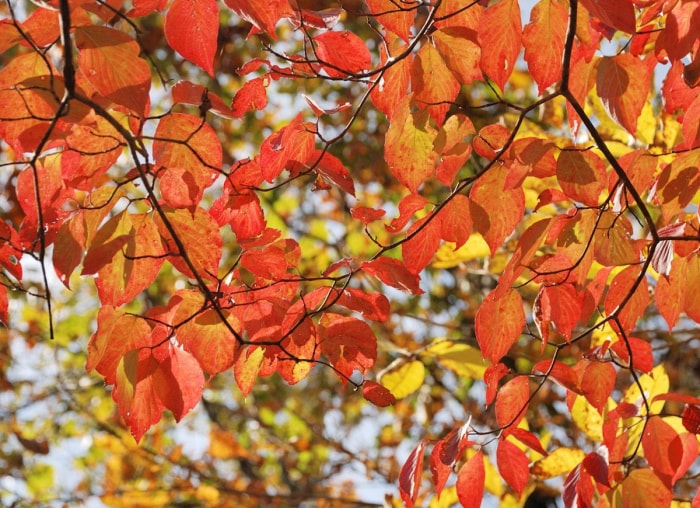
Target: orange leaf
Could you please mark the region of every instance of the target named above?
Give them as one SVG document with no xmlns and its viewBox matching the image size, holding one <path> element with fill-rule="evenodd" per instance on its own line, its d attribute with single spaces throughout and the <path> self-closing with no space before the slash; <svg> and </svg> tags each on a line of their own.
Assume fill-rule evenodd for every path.
<svg viewBox="0 0 700 508">
<path fill-rule="evenodd" d="M 445 241 L 454 242 L 456 250 L 467 242 L 472 232 L 472 223 L 469 210 L 469 201 L 467 197 L 457 194 L 440 210 L 440 220 L 441 230 L 440 235 Z"/>
<path fill-rule="evenodd" d="M 642 277 L 639 285 L 633 291 L 633 286 L 640 273 L 640 268 L 637 266 L 630 266 L 615 276 L 611 283 L 607 294 L 605 298 L 604 306 L 605 312 L 609 316 L 616 312 L 618 319 L 612 323 L 614 327 L 617 327 L 617 320 L 626 333 L 630 333 L 634 328 L 638 319 L 642 316 L 646 308 L 650 302 L 650 297 L 646 278 Z M 618 309 L 621 303 L 626 300 L 624 308 Z M 631 298 L 627 301 L 628 293 L 633 292 Z"/>
<path fill-rule="evenodd" d="M 496 419 L 500 427 L 504 429 L 504 435 L 510 434 L 526 414 L 529 400 L 529 382 L 527 376 L 517 376 L 509 381 L 499 389 L 496 400 L 495 407 Z"/>
<path fill-rule="evenodd" d="M 670 506 L 673 498 L 672 492 L 663 483 L 659 478 L 651 469 L 637 469 L 630 472 L 622 483 L 622 490 L 621 499 L 622 505 L 626 508 L 646 508 L 650 506 Z"/>
<path fill-rule="evenodd" d="M 483 236 L 493 255 L 503 242 L 513 231 L 515 227 L 522 218 L 525 210 L 525 202 L 524 193 L 521 187 L 505 189 L 505 181 L 508 175 L 508 170 L 505 166 L 495 165 L 477 181 L 470 191 L 470 211 L 474 229 Z"/>
<path fill-rule="evenodd" d="M 417 274 L 409 271 L 403 263 L 399 260 L 383 256 L 374 260 L 363 263 L 361 267 L 364 272 L 372 276 L 375 276 L 384 283 L 390 286 L 411 294 L 418 295 L 423 293 L 419 286 L 420 278 Z"/>
<path fill-rule="evenodd" d="M 230 329 L 240 332 L 241 326 L 237 318 L 226 311 L 222 311 L 228 322 L 228 327 L 222 320 L 218 313 L 212 309 L 204 310 L 204 297 L 197 291 L 183 290 L 178 292 L 171 298 L 171 304 L 176 306 L 173 325 L 176 329 L 176 339 L 199 363 L 204 371 L 210 374 L 214 374 L 224 371 L 233 365 L 235 352 L 237 345 L 236 339 Z"/>
<path fill-rule="evenodd" d="M 531 14 L 531 21 L 525 27 L 523 33 L 523 44 L 525 48 L 524 58 L 533 77 L 538 85 L 540 95 L 548 87 L 561 79 L 564 42 L 568 28 L 568 9 L 562 4 L 555 0 L 540 0 L 533 8 Z"/>
<path fill-rule="evenodd" d="M 248 396 L 251 391 L 260 371 L 264 357 L 265 349 L 260 347 L 255 347 L 249 346 L 242 350 L 239 350 L 238 357 L 234 365 L 234 374 L 236 382 L 241 392 L 244 396 Z"/>
<path fill-rule="evenodd" d="M 216 280 L 218 273 L 218 269 L 222 254 L 222 237 L 218 226 L 210 214 L 201 208 L 196 208 L 193 213 L 183 209 L 175 209 L 163 206 L 163 213 L 170 226 L 169 228 L 158 214 L 156 218 L 159 232 L 167 244 L 169 254 L 168 259 L 176 269 L 187 276 L 194 277 L 190 265 L 204 280 Z M 172 237 L 171 228 L 177 237 L 185 252 L 179 252 L 178 245 Z M 185 254 L 189 261 L 189 265 L 184 258 Z"/>
<path fill-rule="evenodd" d="M 217 47 L 217 41 L 219 22 L 219 10 L 216 0 L 173 0 L 165 16 L 164 32 L 169 45 L 178 52 L 186 59 L 198 65 L 212 76 L 214 75 L 213 62 Z"/>
<path fill-rule="evenodd" d="M 429 178 L 434 175 L 437 155 L 433 150 L 433 145 L 436 135 L 435 131 L 428 124 L 428 115 L 426 111 L 415 114 L 411 112 L 412 94 L 408 94 L 398 105 L 394 113 L 385 138 L 385 158 L 391 172 L 397 179 L 413 193 L 417 193 L 419 187 Z"/>
<path fill-rule="evenodd" d="M 421 108 L 427 108 L 438 126 L 442 126 L 447 112 L 450 108 L 460 90 L 460 84 L 446 65 L 440 54 L 431 43 L 427 43 L 422 46 L 415 56 L 411 69 L 412 88 L 416 105 Z"/>
<path fill-rule="evenodd" d="M 344 77 L 371 69 L 371 56 L 365 43 L 360 37 L 349 31 L 327 31 L 313 38 L 316 47 L 315 51 L 326 73 L 332 77 Z"/>
<path fill-rule="evenodd" d="M 484 358 L 495 364 L 504 356 L 519 337 L 525 324 L 525 315 L 522 304 L 522 300 L 518 292 L 508 288 L 505 292 L 499 291 L 492 291 L 484 300 L 475 317 L 475 330 L 477 339 Z"/>
<path fill-rule="evenodd" d="M 320 344 L 321 350 L 328 358 L 334 368 L 347 377 L 351 376 L 354 370 L 358 370 L 363 374 L 374 365 L 377 354 L 377 340 L 372 330 L 365 322 L 358 319 L 330 313 L 325 313 L 321 319 L 320 328 Z"/>
<path fill-rule="evenodd" d="M 387 68 L 380 76 L 377 85 L 372 87 L 370 94 L 372 101 L 378 109 L 386 115 L 387 119 L 391 121 L 399 104 L 405 97 L 407 93 L 410 80 L 410 72 L 412 60 L 412 54 L 408 54 L 406 57 L 396 61 L 392 66 Z M 388 60 L 387 50 L 387 46 L 391 48 L 391 56 L 398 54 L 405 50 L 405 44 L 397 37 L 391 33 L 387 35 L 387 44 L 380 45 L 380 62 L 382 66 L 386 65 Z"/>
<path fill-rule="evenodd" d="M 609 397 L 615 387 L 616 375 L 616 371 L 612 364 L 595 361 L 589 361 L 581 377 L 581 388 L 586 399 L 602 414 Z"/>
<path fill-rule="evenodd" d="M 478 42 L 477 33 L 472 29 L 461 27 L 447 27 L 436 31 L 432 34 L 435 44 L 447 67 L 458 78 L 460 85 L 467 85 L 484 78 L 480 67 L 481 55 L 481 47 Z"/>
<path fill-rule="evenodd" d="M 557 163 L 557 179 L 563 191 L 568 197 L 585 205 L 594 207 L 598 205 L 600 196 L 607 188 L 606 183 L 607 179 L 605 167 L 602 160 L 594 153 L 589 150 L 585 151 L 577 150 L 563 150 L 559 156 Z"/>
<path fill-rule="evenodd" d="M 521 37 L 522 29 L 520 8 L 518 0 L 502 0 L 489 6 L 483 13 L 478 29 L 478 38 L 481 47 L 486 49 L 481 55 L 481 69 L 503 90 L 514 68 L 521 46 Z"/>
<path fill-rule="evenodd" d="M 140 116 L 145 116 L 151 80 L 151 72 L 147 63 L 139 57 L 140 49 L 136 41 L 126 34 L 118 30 L 100 26 L 82 26 L 75 29 L 76 44 L 80 50 L 78 58 L 78 73 L 92 85 L 100 95 L 120 105 L 126 106 Z"/>
<path fill-rule="evenodd" d="M 411 26 L 412 28 L 416 11 L 410 7 L 406 8 L 402 8 L 391 0 L 366 0 L 367 7 L 369 7 L 369 11 L 375 18 L 380 23 L 390 32 L 394 33 L 407 42 L 409 42 Z"/>
<path fill-rule="evenodd" d="M 599 62 L 596 81 L 597 91 L 609 115 L 634 136 L 637 129 L 637 123 L 650 90 L 650 77 L 649 66 L 638 58 L 626 53 L 611 57 L 603 57 Z"/>
</svg>

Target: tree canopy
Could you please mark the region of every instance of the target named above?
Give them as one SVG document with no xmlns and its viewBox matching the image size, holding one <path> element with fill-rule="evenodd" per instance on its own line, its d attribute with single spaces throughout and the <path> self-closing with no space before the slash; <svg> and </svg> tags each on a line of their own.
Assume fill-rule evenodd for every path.
<svg viewBox="0 0 700 508">
<path fill-rule="evenodd" d="M 30 2 L 7 0 L 0 5 L 0 358 L 0 502 L 6 505 L 211 506 L 447 506 L 682 507 L 700 507 L 700 255 L 700 3 L 690 0 L 57 0 Z"/>
</svg>

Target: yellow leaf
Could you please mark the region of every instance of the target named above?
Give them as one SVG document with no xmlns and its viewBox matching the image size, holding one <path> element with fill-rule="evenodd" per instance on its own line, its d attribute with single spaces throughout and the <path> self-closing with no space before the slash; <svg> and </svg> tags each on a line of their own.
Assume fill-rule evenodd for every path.
<svg viewBox="0 0 700 508">
<path fill-rule="evenodd" d="M 465 244 L 455 251 L 455 244 L 451 242 L 447 242 L 441 245 L 436 254 L 433 264 L 434 268 L 442 269 L 455 267 L 461 263 L 477 259 L 488 257 L 490 254 L 490 249 L 480 234 L 474 233 L 469 238 Z"/>
<path fill-rule="evenodd" d="M 422 386 L 425 376 L 425 368 L 422 362 L 416 360 L 404 363 L 388 372 L 381 377 L 380 382 L 384 387 L 390 390 L 397 399 L 403 398 L 411 394 L 417 390 Z"/>
<path fill-rule="evenodd" d="M 233 458 L 249 458 L 250 454 L 247 449 L 238 443 L 233 434 L 217 428 L 213 428 L 210 434 L 209 454 L 214 458 L 227 460 Z"/>
<path fill-rule="evenodd" d="M 643 144 L 648 145 L 652 144 L 654 141 L 657 125 L 657 116 L 655 113 L 650 101 L 645 101 L 642 112 L 638 120 L 636 133 L 635 134 L 638 140 L 642 142 Z"/>
<path fill-rule="evenodd" d="M 546 457 L 534 463 L 531 468 L 531 473 L 542 479 L 547 479 L 567 474 L 582 461 L 585 456 L 583 450 L 576 448 L 566 448 L 562 447 L 555 450 Z"/>
<path fill-rule="evenodd" d="M 458 504 L 459 502 L 455 485 L 447 487 L 441 492 L 440 497 L 435 496 L 430 500 L 429 508 L 449 508 Z"/>
<path fill-rule="evenodd" d="M 646 410 L 643 404 L 639 386 L 640 384 L 647 399 L 650 403 L 651 410 L 652 414 L 658 414 L 663 410 L 664 402 L 663 400 L 652 403 L 650 402 L 658 395 L 668 393 L 670 384 L 668 376 L 662 363 L 653 369 L 651 373 L 642 375 L 639 379 L 639 385 L 634 383 L 624 392 L 623 401 L 640 406 L 640 415 L 646 415 Z"/>
<path fill-rule="evenodd" d="M 577 396 L 571 410 L 572 418 L 575 424 L 590 438 L 595 441 L 602 441 L 603 437 L 602 432 L 602 426 L 603 420 L 601 414 L 582 396 Z"/>
<path fill-rule="evenodd" d="M 484 360 L 480 350 L 467 344 L 455 343 L 449 340 L 442 340 L 431 346 L 424 353 L 436 358 L 442 365 L 461 377 L 473 379 L 483 379 L 484 373 L 490 362 Z"/>
</svg>

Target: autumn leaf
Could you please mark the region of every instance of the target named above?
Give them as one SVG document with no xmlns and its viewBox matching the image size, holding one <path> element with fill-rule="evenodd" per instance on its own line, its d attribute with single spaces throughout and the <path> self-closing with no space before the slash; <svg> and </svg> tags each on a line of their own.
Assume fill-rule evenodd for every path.
<svg viewBox="0 0 700 508">
<path fill-rule="evenodd" d="M 597 91 L 608 113 L 629 132 L 633 134 L 637 131 L 637 123 L 640 116 L 649 91 L 649 76 L 648 66 L 643 62 L 629 54 L 624 53 L 613 57 L 604 57 L 599 61 L 596 83 Z"/>
<path fill-rule="evenodd" d="M 540 0 L 533 8 L 531 14 L 531 21 L 525 27 L 523 31 L 523 44 L 525 48 L 525 58 L 529 69 L 538 85 L 540 95 L 548 87 L 560 79 L 564 42 L 568 26 L 568 12 L 564 5 L 555 0 Z"/>
<path fill-rule="evenodd" d="M 327 31 L 313 38 L 316 48 L 315 50 L 323 68 L 330 77 L 342 77 L 351 74 L 357 74 L 371 69 L 371 56 L 364 42 L 354 33 L 347 31 Z"/>
<path fill-rule="evenodd" d="M 385 153 L 384 155 L 389 168 L 394 176 L 411 191 L 415 193 L 423 182 L 435 174 L 435 163 L 437 156 L 433 150 L 433 143 L 435 139 L 435 133 L 428 123 L 428 116 L 427 112 L 416 114 L 411 112 L 412 95 L 407 95 L 397 107 L 386 135 Z"/>
<path fill-rule="evenodd" d="M 169 44 L 185 58 L 200 66 L 212 76 L 214 75 L 213 61 L 217 46 L 217 40 L 219 20 L 219 9 L 215 0 L 173 0 L 166 15 L 165 20 L 164 32 Z"/>
<path fill-rule="evenodd" d="M 485 298 L 476 315 L 475 328 L 476 335 L 480 348 L 485 359 L 489 360 L 493 363 L 497 363 L 509 350 L 519 337 L 525 324 L 525 316 L 522 306 L 522 300 L 518 292 L 510 289 L 501 294 L 494 291 Z"/>
<path fill-rule="evenodd" d="M 521 45 L 521 38 L 522 28 L 519 2 L 515 0 L 502 0 L 489 6 L 482 15 L 478 28 L 478 39 L 482 48 L 488 48 L 488 51 L 482 52 L 481 61 L 481 69 L 503 90 L 507 81 L 513 70 Z"/>
</svg>

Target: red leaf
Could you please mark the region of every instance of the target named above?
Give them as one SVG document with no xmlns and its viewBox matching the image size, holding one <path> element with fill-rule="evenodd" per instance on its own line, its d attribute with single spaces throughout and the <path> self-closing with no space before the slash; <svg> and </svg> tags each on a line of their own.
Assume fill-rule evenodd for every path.
<svg viewBox="0 0 700 508">
<path fill-rule="evenodd" d="M 330 153 L 317 150 L 311 158 L 316 160 L 320 159 L 316 167 L 317 172 L 324 177 L 335 183 L 336 186 L 354 197 L 355 195 L 355 189 L 353 180 L 348 170 L 342 162 L 336 157 Z"/>
<path fill-rule="evenodd" d="M 642 444 L 644 451 L 644 457 L 658 478 L 662 480 L 669 489 L 672 485 L 672 481 L 683 455 L 682 450 L 673 450 L 672 443 L 679 437 L 676 431 L 660 417 L 656 416 L 652 416 L 648 421 L 642 437 Z"/>
<path fill-rule="evenodd" d="M 121 305 L 132 300 L 155 280 L 165 259 L 167 252 L 164 248 L 156 224 L 150 214 L 130 214 L 125 211 L 109 220 L 97 233 L 90 246 L 84 261 L 83 274 L 90 274 L 97 270 L 98 277 L 96 283 L 100 300 L 105 305 Z"/>
<path fill-rule="evenodd" d="M 478 37 L 481 47 L 488 49 L 482 52 L 481 69 L 503 90 L 511 74 L 520 51 L 522 29 L 520 8 L 518 0 L 502 0 L 489 6 L 483 13 L 478 29 Z"/>
<path fill-rule="evenodd" d="M 234 117 L 243 117 L 246 112 L 264 109 L 268 102 L 266 90 L 269 83 L 269 78 L 267 77 L 258 77 L 246 82 L 236 93 L 232 101 L 231 110 Z"/>
<path fill-rule="evenodd" d="M 632 34 L 636 33 L 636 17 L 633 3 L 629 0 L 581 0 L 584 7 L 594 16 L 604 23 L 613 28 Z"/>
<path fill-rule="evenodd" d="M 686 405 L 681 415 L 684 428 L 685 428 L 690 432 L 694 434 L 700 434 L 700 405 Z"/>
<path fill-rule="evenodd" d="M 166 38 L 171 47 L 180 53 L 183 57 L 204 69 L 212 76 L 214 75 L 213 62 L 217 47 L 217 41 L 219 22 L 218 16 L 219 12 L 216 0 L 173 0 L 165 17 L 165 23 L 164 30 Z"/>
<path fill-rule="evenodd" d="M 498 468 L 501 475 L 508 485 L 517 493 L 518 497 L 521 495 L 527 483 L 529 476 L 529 461 L 525 453 L 514 444 L 504 438 L 499 441 L 496 455 Z"/>
<path fill-rule="evenodd" d="M 315 140 L 311 127 L 302 122 L 301 113 L 286 126 L 271 135 L 263 142 L 260 152 L 260 167 L 265 180 L 272 182 L 285 169 L 294 174 L 298 174 L 310 160 L 315 150 L 314 146 Z"/>
<path fill-rule="evenodd" d="M 522 304 L 522 300 L 518 292 L 508 288 L 505 292 L 493 291 L 485 298 L 475 317 L 475 330 L 477 339 L 484 358 L 495 364 L 506 354 L 519 337 L 525 324 L 525 315 Z"/>
<path fill-rule="evenodd" d="M 581 464 L 584 469 L 599 483 L 609 487 L 610 485 L 608 478 L 608 466 L 609 464 L 607 456 L 607 451 L 603 446 L 604 455 L 600 453 L 600 451 L 590 453 L 585 456 Z"/>
<path fill-rule="evenodd" d="M 535 365 L 532 369 L 533 374 L 534 372 L 548 373 L 550 378 L 565 388 L 575 393 L 581 394 L 582 392 L 579 386 L 579 381 L 578 377 L 571 367 L 559 361 L 555 361 L 553 367 L 550 360 L 542 360 Z"/>
<path fill-rule="evenodd" d="M 327 31 L 313 38 L 316 54 L 321 61 L 323 68 L 330 77 L 342 77 L 370 70 L 371 66 L 371 55 L 363 40 L 352 32 L 346 31 Z"/>
<path fill-rule="evenodd" d="M 536 435 L 531 432 L 521 428 L 513 428 L 511 435 L 519 441 L 542 455 L 547 456 L 548 454 L 542 445 L 539 439 Z"/>
<path fill-rule="evenodd" d="M 345 376 L 350 377 L 355 369 L 364 374 L 373 366 L 377 356 L 377 340 L 371 328 L 364 322 L 358 319 L 330 313 L 325 313 L 321 319 L 320 328 L 320 344 L 321 350 L 328 358 L 333 367 Z"/>
<path fill-rule="evenodd" d="M 383 256 L 374 260 L 366 262 L 361 265 L 361 270 L 371 276 L 375 276 L 384 283 L 407 293 L 418 295 L 423 293 L 419 286 L 420 278 L 417 274 L 413 273 L 407 269 L 405 265 L 399 260 Z"/>
<path fill-rule="evenodd" d="M 464 452 L 467 447 L 474 443 L 468 440 L 468 432 L 471 421 L 471 417 L 467 422 L 459 427 L 455 428 L 446 436 L 435 444 L 431 453 L 430 460 L 430 468 L 435 486 L 436 494 L 439 497 L 455 465 Z"/>
<path fill-rule="evenodd" d="M 400 494 L 407 508 L 413 508 L 417 499 L 420 487 L 423 468 L 425 441 L 423 439 L 411 453 L 402 467 L 399 477 L 399 484 Z"/>
<path fill-rule="evenodd" d="M 271 245 L 258 249 L 245 251 L 241 256 L 240 260 L 241 266 L 260 278 L 270 281 L 280 280 L 286 274 L 288 266 L 284 251 L 276 245 Z"/>
<path fill-rule="evenodd" d="M 386 228 L 388 232 L 395 233 L 403 229 L 410 221 L 416 212 L 423 209 L 430 204 L 428 200 L 419 194 L 408 194 L 402 198 L 398 205 L 399 212 L 399 216 L 393 219 L 390 224 Z"/>
<path fill-rule="evenodd" d="M 196 106 L 202 108 L 208 107 L 207 110 L 217 115 L 227 118 L 233 118 L 234 115 L 230 107 L 226 105 L 220 97 L 201 85 L 195 84 L 186 80 L 181 80 L 176 83 L 171 90 L 172 99 L 174 103 L 181 103 Z"/>
<path fill-rule="evenodd" d="M 390 315 L 390 303 L 388 299 L 384 294 L 379 292 L 369 293 L 363 290 L 351 288 L 345 288 L 340 294 L 336 303 L 356 312 L 360 312 L 367 319 L 382 322 L 386 321 Z"/>
<path fill-rule="evenodd" d="M 534 303 L 533 318 L 543 339 L 543 349 L 547 342 L 548 328 L 551 322 L 557 331 L 568 341 L 571 339 L 572 333 L 579 321 L 583 300 L 583 293 L 579 293 L 572 283 L 552 286 L 542 286 Z"/>
<path fill-rule="evenodd" d="M 363 385 L 363 395 L 366 400 L 379 407 L 386 407 L 396 403 L 396 399 L 392 393 L 385 387 L 373 381 L 365 381 Z"/>
<path fill-rule="evenodd" d="M 632 354 L 632 367 L 635 369 L 645 373 L 650 373 L 654 366 L 654 360 L 651 346 L 648 342 L 636 337 L 628 337 L 626 345 L 625 340 L 620 340 L 611 345 L 611 349 L 622 359 L 629 364 L 630 356 L 627 347 L 628 343 Z"/>
<path fill-rule="evenodd" d="M 377 210 L 372 208 L 359 206 L 351 209 L 351 216 L 355 219 L 360 221 L 366 225 L 372 222 L 376 221 L 380 219 L 386 215 L 386 211 L 381 209 Z"/>
<path fill-rule="evenodd" d="M 405 265 L 411 273 L 418 273 L 424 269 L 431 261 L 440 244 L 441 230 L 441 221 L 439 216 L 434 213 L 419 220 L 410 227 L 407 233 L 407 239 L 402 245 L 402 253 Z"/>
<path fill-rule="evenodd" d="M 484 374 L 484 380 L 486 384 L 486 393 L 485 402 L 487 406 L 493 403 L 499 387 L 500 380 L 505 376 L 510 373 L 510 369 L 504 364 L 500 362 L 496 364 L 488 366 Z"/>
<path fill-rule="evenodd" d="M 484 493 L 485 477 L 485 472 L 483 455 L 481 451 L 477 451 L 468 461 L 463 464 L 459 471 L 456 486 L 457 495 L 460 502 L 464 508 L 480 508 Z"/>
<path fill-rule="evenodd" d="M 627 53 L 623 53 L 614 57 L 602 57 L 598 66 L 597 77 L 597 91 L 608 113 L 631 134 L 635 135 L 637 128 L 637 122 L 649 93 L 650 75 L 647 64 L 638 58 Z"/>
<path fill-rule="evenodd" d="M 499 427 L 503 428 L 504 435 L 510 434 L 526 414 L 529 400 L 529 382 L 527 376 L 517 376 L 512 379 L 502 386 L 498 392 L 496 399 L 495 409 L 496 417 Z"/>
<path fill-rule="evenodd" d="M 267 33 L 276 40 L 275 27 L 280 18 L 293 16 L 294 12 L 290 6 L 288 0 L 225 0 L 226 5 L 229 7 L 244 20 L 253 24 L 256 29 Z"/>
<path fill-rule="evenodd" d="M 159 397 L 166 408 L 172 412 L 178 422 L 190 411 L 194 408 L 201 398 L 204 385 L 204 377 L 200 366 L 193 356 L 177 347 L 167 343 L 169 355 L 164 361 L 160 363 L 159 368 L 154 374 L 154 385 Z"/>
<path fill-rule="evenodd" d="M 523 33 L 523 44 L 525 48 L 525 59 L 532 75 L 538 85 L 540 95 L 548 87 L 561 79 L 562 63 L 562 58 L 564 47 L 564 42 L 568 27 L 568 10 L 563 4 L 553 0 L 540 0 L 533 8 L 531 14 L 531 21 L 525 27 Z"/>
<path fill-rule="evenodd" d="M 117 403 L 120 414 L 130 430 L 137 443 L 148 429 L 160 420 L 165 407 L 156 392 L 153 375 L 158 367 L 158 363 L 149 348 L 129 350 L 120 360 L 116 373 L 116 382 L 112 394 L 113 400 Z"/>
<path fill-rule="evenodd" d="M 670 506 L 673 498 L 672 493 L 654 473 L 651 469 L 637 469 L 630 472 L 622 483 L 622 490 L 621 499 L 622 505 L 626 508 L 646 508 L 652 506 Z"/>
</svg>

